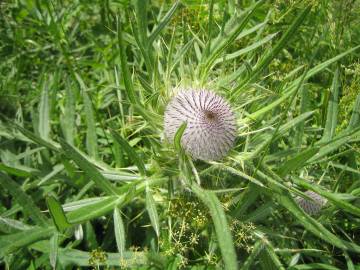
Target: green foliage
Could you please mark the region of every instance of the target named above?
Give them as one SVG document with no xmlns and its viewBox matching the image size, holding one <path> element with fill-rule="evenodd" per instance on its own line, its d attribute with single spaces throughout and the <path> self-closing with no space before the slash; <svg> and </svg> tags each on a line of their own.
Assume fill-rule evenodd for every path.
<svg viewBox="0 0 360 270">
<path fill-rule="evenodd" d="M 103 269 L 358 269 L 360 197 L 359 170 L 360 106 L 360 28 L 360 2 L 356 0 L 335 1 L 331 0 L 311 1 L 284 0 L 268 1 L 190 1 L 129 1 L 40 1 L 31 0 L 0 2 L 0 199 L 0 267 L 7 269 L 73 269 L 81 267 Z M 177 89 L 187 87 L 211 89 L 228 100 L 237 115 L 238 137 L 230 155 L 219 161 L 192 160 L 181 147 L 181 139 L 186 127 L 186 122 L 178 130 L 173 141 L 167 141 L 163 133 L 163 116 L 166 105 Z M 298 196 L 311 200 L 306 194 L 308 189 L 327 199 L 327 203 L 317 216 L 309 216 L 293 199 Z"/>
</svg>

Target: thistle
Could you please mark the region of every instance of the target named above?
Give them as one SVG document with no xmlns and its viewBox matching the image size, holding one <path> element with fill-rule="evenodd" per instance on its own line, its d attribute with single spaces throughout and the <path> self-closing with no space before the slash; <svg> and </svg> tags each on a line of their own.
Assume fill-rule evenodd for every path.
<svg viewBox="0 0 360 270">
<path fill-rule="evenodd" d="M 236 136 L 236 124 L 235 117 L 228 103 L 220 96 L 208 90 L 190 90 L 181 90 L 170 102 L 167 106 L 164 119 L 165 135 L 171 142 L 174 138 L 175 134 L 179 127 L 186 121 L 187 125 L 181 141 L 182 146 L 193 158 L 205 160 L 218 160 L 225 156 L 233 146 Z"/>
<path fill-rule="evenodd" d="M 312 191 L 307 191 L 303 193 L 305 194 L 311 198 L 313 200 L 309 200 L 301 197 L 296 197 L 295 200 L 300 207 L 308 214 L 311 215 L 315 215 L 319 213 L 322 207 L 326 204 L 327 200 L 318 194 Z"/>
</svg>

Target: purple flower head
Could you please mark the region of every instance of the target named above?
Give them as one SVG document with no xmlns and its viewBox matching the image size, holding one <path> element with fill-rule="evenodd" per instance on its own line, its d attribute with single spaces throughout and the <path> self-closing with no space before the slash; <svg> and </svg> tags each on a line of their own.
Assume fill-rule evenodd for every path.
<svg viewBox="0 0 360 270">
<path fill-rule="evenodd" d="M 296 197 L 295 200 L 297 203 L 307 214 L 312 215 L 317 215 L 320 211 L 322 207 L 326 204 L 327 200 L 318 194 L 312 191 L 307 191 L 303 193 L 313 199 L 313 201 L 300 197 Z"/>
<path fill-rule="evenodd" d="M 235 117 L 228 103 L 220 96 L 208 90 L 190 90 L 181 90 L 170 102 L 167 106 L 164 119 L 165 135 L 172 142 L 176 132 L 182 123 L 186 122 L 187 126 L 181 140 L 182 147 L 194 158 L 205 160 L 218 160 L 225 156 L 233 146 L 236 136 L 236 122 Z"/>
</svg>

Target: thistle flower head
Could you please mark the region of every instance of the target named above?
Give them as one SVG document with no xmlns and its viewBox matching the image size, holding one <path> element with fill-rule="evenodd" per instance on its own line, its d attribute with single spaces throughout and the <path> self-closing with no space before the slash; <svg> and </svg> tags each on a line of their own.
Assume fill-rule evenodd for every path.
<svg viewBox="0 0 360 270">
<path fill-rule="evenodd" d="M 313 200 L 309 200 L 301 197 L 296 197 L 295 200 L 297 203 L 307 214 L 312 215 L 317 215 L 320 211 L 322 207 L 326 204 L 327 200 L 318 194 L 312 191 L 307 191 L 303 193 L 305 194 L 311 198 Z"/>
<path fill-rule="evenodd" d="M 197 90 L 192 89 L 180 91 L 170 102 L 167 106 L 164 119 L 165 135 L 171 142 L 173 140 L 176 132 L 182 123 L 186 122 L 187 126 L 181 140 L 182 147 L 194 158 L 205 160 L 216 160 L 224 157 L 233 146 L 236 136 L 236 124 L 235 117 L 228 103 L 220 96 L 208 90 Z"/>
</svg>

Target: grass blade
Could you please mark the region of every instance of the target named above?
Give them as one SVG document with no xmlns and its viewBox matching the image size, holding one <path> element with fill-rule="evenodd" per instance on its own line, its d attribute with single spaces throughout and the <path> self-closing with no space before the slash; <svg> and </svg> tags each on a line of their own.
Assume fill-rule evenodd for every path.
<svg viewBox="0 0 360 270">
<path fill-rule="evenodd" d="M 152 190 L 148 189 L 146 191 L 146 206 L 147 212 L 148 212 L 152 227 L 153 227 L 155 232 L 158 238 L 160 235 L 160 229 L 159 218 L 155 203 L 155 202 L 151 193 L 151 191 Z"/>
<path fill-rule="evenodd" d="M 60 141 L 61 146 L 64 151 L 65 155 L 70 159 L 74 161 L 84 172 L 91 180 L 93 180 L 98 187 L 99 188 L 105 192 L 110 195 L 114 195 L 118 194 L 117 189 L 101 174 L 97 168 L 80 154 L 79 151 L 69 144 L 63 140 Z"/>
<path fill-rule="evenodd" d="M 139 170 L 139 171 L 142 176 L 146 175 L 146 170 L 145 166 L 143 162 L 132 147 L 129 144 L 126 140 L 117 133 L 115 131 L 111 130 L 111 134 L 113 137 L 115 142 L 117 142 L 122 149 L 127 153 L 129 157 L 135 164 Z"/>
<path fill-rule="evenodd" d="M 360 248 L 357 244 L 345 241 L 339 238 L 328 230 L 321 224 L 317 221 L 304 212 L 294 201 L 289 195 L 282 194 L 280 195 L 276 194 L 275 196 L 280 204 L 292 214 L 307 230 L 315 235 L 321 239 L 341 249 L 346 250 L 352 251 L 360 254 Z"/>
<path fill-rule="evenodd" d="M 181 143 L 181 139 L 185 131 L 187 124 L 188 123 L 182 123 L 181 125 L 176 132 L 175 136 L 174 137 L 174 144 L 175 148 L 177 151 L 181 151 L 182 148 Z"/>
<path fill-rule="evenodd" d="M 94 201 L 89 204 L 81 204 L 72 211 L 66 214 L 67 217 L 70 223 L 82 223 L 92 219 L 97 218 L 110 212 L 116 207 L 120 207 L 124 205 L 130 201 L 133 197 L 143 193 L 147 186 L 158 185 L 163 183 L 168 179 L 164 178 L 154 178 L 146 181 L 142 181 L 134 184 L 132 183 L 125 186 L 121 187 L 119 193 L 123 195 L 117 196 L 111 196 L 103 197 L 99 200 L 95 199 Z"/>
<path fill-rule="evenodd" d="M 114 228 L 116 243 L 120 258 L 124 258 L 126 240 L 125 233 L 125 229 L 123 221 L 121 215 L 120 211 L 116 206 L 114 209 L 113 219 L 114 221 Z"/>
<path fill-rule="evenodd" d="M 334 136 L 336 128 L 337 122 L 338 109 L 339 97 L 340 82 L 339 79 L 339 68 L 337 68 L 334 74 L 330 93 L 330 99 L 328 103 L 327 112 L 327 116 L 323 136 L 321 140 L 322 142 L 331 140 Z"/>
<path fill-rule="evenodd" d="M 303 168 L 307 161 L 315 155 L 317 154 L 320 148 L 318 147 L 312 147 L 301 152 L 291 159 L 287 161 L 279 168 L 278 173 L 281 177 L 285 176 L 290 172 L 300 168 Z"/>
<path fill-rule="evenodd" d="M 66 85 L 66 89 L 64 117 L 60 119 L 61 127 L 65 138 L 68 143 L 72 145 L 74 144 L 75 129 L 76 109 L 76 96 L 75 94 L 76 88 L 71 88 L 71 84 L 67 81 L 65 85 Z"/>
<path fill-rule="evenodd" d="M 354 105 L 353 112 L 350 119 L 349 124 L 347 128 L 347 131 L 349 131 L 353 129 L 358 126 L 359 126 L 360 120 L 360 93 L 357 97 Z"/>
<path fill-rule="evenodd" d="M 35 204 L 32 198 L 23 191 L 20 185 L 13 180 L 8 176 L 2 172 L 0 170 L 0 179 L 1 177 L 0 185 L 11 194 L 12 198 L 18 202 L 21 207 L 22 207 L 24 212 L 36 223 L 41 226 L 46 226 L 48 225 L 47 220 L 36 205 Z"/>
<path fill-rule="evenodd" d="M 279 259 L 274 250 L 274 249 L 270 243 L 270 242 L 267 241 L 264 248 L 262 253 L 261 254 L 260 264 L 262 265 L 262 269 L 265 270 L 285 270 L 285 269 Z"/>
<path fill-rule="evenodd" d="M 50 141 L 45 140 L 32 132 L 26 129 L 15 123 L 10 124 L 16 129 L 18 130 L 25 136 L 33 142 L 37 144 L 45 147 L 49 149 L 53 150 L 57 152 L 59 151 L 59 146 L 57 143 Z"/>
<path fill-rule="evenodd" d="M 171 19 L 174 15 L 176 11 L 179 7 L 180 5 L 180 1 L 176 1 L 170 9 L 166 14 L 161 21 L 156 27 L 154 31 L 150 34 L 149 39 L 149 44 L 152 44 L 158 36 L 160 33 L 170 21 Z"/>
<path fill-rule="evenodd" d="M 71 224 L 80 224 L 92 219 L 97 218 L 110 212 L 118 205 L 122 202 L 124 201 L 124 196 L 107 196 L 109 197 L 104 197 L 100 200 L 96 202 L 89 205 L 83 206 L 72 211 L 66 214 L 67 219 L 68 219 Z"/>
<path fill-rule="evenodd" d="M 125 86 L 127 97 L 130 102 L 130 103 L 135 104 L 137 103 L 137 99 L 136 97 L 134 88 L 130 72 L 128 68 L 128 63 L 126 53 L 123 36 L 123 32 L 121 22 L 119 18 L 117 18 L 117 28 L 118 44 L 120 55 L 121 69 Z"/>
<path fill-rule="evenodd" d="M 257 258 L 264 248 L 264 244 L 262 239 L 261 239 L 257 241 L 253 247 L 251 254 L 248 257 L 240 269 L 241 270 L 246 270 L 253 269 L 252 266 L 254 263 L 256 258 Z"/>
<path fill-rule="evenodd" d="M 255 66 L 251 74 L 246 81 L 241 83 L 238 87 L 233 90 L 232 96 L 236 96 L 237 93 L 245 86 L 249 83 L 253 82 L 260 74 L 270 63 L 280 52 L 290 40 L 303 22 L 308 14 L 311 10 L 311 6 L 309 6 L 302 10 L 302 11 L 295 19 L 291 25 L 282 36 L 275 46 L 268 51 Z"/>
<path fill-rule="evenodd" d="M 214 63 L 220 56 L 233 42 L 239 35 L 243 30 L 249 21 L 252 15 L 260 5 L 264 3 L 264 1 L 258 1 L 253 7 L 248 10 L 242 19 L 240 23 L 238 23 L 235 29 L 236 30 L 231 29 L 232 31 L 228 36 L 223 37 L 221 45 L 212 51 L 210 52 L 210 56 L 203 60 L 203 66 L 201 72 L 201 79 L 204 81 L 206 78 L 210 69 L 211 69 Z"/>
<path fill-rule="evenodd" d="M 238 264 L 235 251 L 233 240 L 227 223 L 227 219 L 223 209 L 220 202 L 214 193 L 203 189 L 199 186 L 194 183 L 191 185 L 191 189 L 204 204 L 208 207 L 214 224 L 219 246 L 221 251 L 222 257 L 225 265 L 225 269 L 230 270 L 234 270 L 238 269 Z"/>
<path fill-rule="evenodd" d="M 58 258 L 58 249 L 59 239 L 59 235 L 56 231 L 52 237 L 51 237 L 50 241 L 49 256 L 50 264 L 54 270 L 55 269 L 56 269 L 57 260 Z"/>
<path fill-rule="evenodd" d="M 21 248 L 27 247 L 31 244 L 44 239 L 49 239 L 54 233 L 54 228 L 35 228 L 28 230 L 10 235 L 2 236 L 0 239 L 0 258 L 2 258 L 6 255 L 12 253 Z"/>
<path fill-rule="evenodd" d="M 330 192 L 325 190 L 316 184 L 314 183 L 310 183 L 298 177 L 293 177 L 293 181 L 298 185 L 309 190 L 311 190 L 317 193 L 326 198 L 334 204 L 345 211 L 357 216 L 360 216 L 360 208 L 355 205 L 354 205 L 343 200 L 343 199 L 339 194 Z"/>
<path fill-rule="evenodd" d="M 89 96 L 85 90 L 83 90 L 83 96 L 85 112 L 86 122 L 87 127 L 86 140 L 86 145 L 87 151 L 91 158 L 97 159 L 98 155 L 97 140 L 96 127 L 96 123 L 94 117 L 94 113 L 91 100 Z"/>
<path fill-rule="evenodd" d="M 48 88 L 49 82 L 46 80 L 43 84 L 43 88 L 39 105 L 39 134 L 42 139 L 47 140 L 49 139 L 50 129 L 50 114 L 49 101 L 49 97 Z"/>
</svg>

